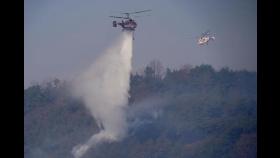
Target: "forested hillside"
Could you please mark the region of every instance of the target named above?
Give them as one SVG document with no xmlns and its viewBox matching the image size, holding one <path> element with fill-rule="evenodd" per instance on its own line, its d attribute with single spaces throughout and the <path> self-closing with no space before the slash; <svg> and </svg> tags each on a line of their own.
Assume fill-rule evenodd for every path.
<svg viewBox="0 0 280 158">
<path fill-rule="evenodd" d="M 123 141 L 103 144 L 89 151 L 83 158 L 207 158 L 256 158 L 257 144 L 257 73 L 248 71 L 234 71 L 227 68 L 216 70 L 209 65 L 202 65 L 194 67 L 188 66 L 172 70 L 168 68 L 164 71 L 160 65 L 154 63 L 147 66 L 142 73 L 131 75 L 129 106 L 132 110 L 128 111 L 130 126 L 128 135 Z M 78 98 L 72 97 L 70 83 L 56 79 L 47 83 L 35 84 L 24 90 L 24 158 L 72 158 L 71 151 L 72 147 L 87 140 L 91 135 L 99 130 L 94 120 Z"/>
</svg>

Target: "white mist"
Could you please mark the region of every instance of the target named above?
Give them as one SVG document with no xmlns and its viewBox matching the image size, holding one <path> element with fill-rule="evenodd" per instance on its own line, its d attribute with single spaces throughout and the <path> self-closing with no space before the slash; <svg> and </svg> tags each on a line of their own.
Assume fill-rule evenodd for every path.
<svg viewBox="0 0 280 158">
<path fill-rule="evenodd" d="M 82 98 L 86 107 L 90 112 L 97 122 L 101 131 L 98 133 L 93 135 L 88 141 L 83 144 L 78 145 L 73 148 L 72 153 L 76 158 L 80 158 L 86 153 L 89 148 L 93 147 L 99 143 L 121 140 L 127 133 L 127 125 L 125 109 L 127 106 L 129 94 L 129 87 L 130 75 L 132 67 L 131 65 L 133 41 L 132 32 L 123 32 L 123 33 L 117 43 L 111 47 L 94 62 L 74 83 L 74 89 L 75 95 Z"/>
</svg>

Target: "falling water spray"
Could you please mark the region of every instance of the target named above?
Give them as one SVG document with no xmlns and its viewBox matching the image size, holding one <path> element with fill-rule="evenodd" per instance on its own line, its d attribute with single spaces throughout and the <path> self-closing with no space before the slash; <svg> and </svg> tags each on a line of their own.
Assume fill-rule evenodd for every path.
<svg viewBox="0 0 280 158">
<path fill-rule="evenodd" d="M 105 142 L 119 141 L 125 137 L 127 130 L 127 125 L 125 109 L 127 106 L 129 94 L 129 87 L 130 75 L 132 67 L 131 65 L 133 41 L 132 32 L 124 31 L 119 40 L 96 60 L 82 75 L 80 75 L 74 83 L 74 94 L 79 97 L 81 97 L 84 102 L 86 107 L 90 112 L 98 124 L 100 131 L 99 133 L 95 134 L 86 142 L 73 147 L 72 152 L 75 158 L 80 158 L 86 153 L 88 149 L 93 147 L 100 143 Z"/>
</svg>

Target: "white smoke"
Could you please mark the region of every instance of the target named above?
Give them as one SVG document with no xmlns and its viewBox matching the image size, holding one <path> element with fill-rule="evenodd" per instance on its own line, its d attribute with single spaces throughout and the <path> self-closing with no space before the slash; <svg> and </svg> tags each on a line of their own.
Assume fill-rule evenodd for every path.
<svg viewBox="0 0 280 158">
<path fill-rule="evenodd" d="M 98 123 L 98 125 L 101 130 L 98 134 L 94 134 L 86 143 L 78 145 L 73 148 L 72 153 L 76 158 L 80 158 L 86 153 L 89 148 L 93 147 L 99 143 L 115 141 L 121 140 L 127 133 L 127 125 L 125 109 L 127 106 L 129 94 L 129 85 L 131 69 L 132 49 L 132 32 L 123 32 L 123 33 L 117 43 L 110 48 L 91 65 L 88 70 L 83 73 L 74 83 L 74 87 L 75 95 L 82 98 L 87 108 Z"/>
</svg>

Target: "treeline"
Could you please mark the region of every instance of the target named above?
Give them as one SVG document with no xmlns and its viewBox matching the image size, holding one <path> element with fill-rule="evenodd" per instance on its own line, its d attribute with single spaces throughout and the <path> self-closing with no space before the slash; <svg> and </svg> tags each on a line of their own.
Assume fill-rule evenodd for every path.
<svg viewBox="0 0 280 158">
<path fill-rule="evenodd" d="M 101 145 L 87 153 L 84 157 L 87 158 L 93 157 L 100 158 L 149 158 L 168 158 L 172 157 L 177 158 L 215 158 L 219 157 L 230 158 L 256 158 L 256 153 L 257 133 L 256 129 L 257 117 L 257 83 L 256 72 L 244 71 L 234 71 L 228 68 L 223 68 L 220 70 L 215 70 L 211 65 L 202 65 L 194 67 L 187 65 L 179 69 L 164 69 L 160 62 L 156 61 L 152 61 L 142 72 L 131 74 L 129 106 L 141 106 L 143 102 L 149 106 L 156 104 L 160 104 L 158 110 L 161 112 L 156 116 L 144 118 L 146 122 L 138 125 L 131 129 L 128 136 L 122 142 L 106 143 Z M 72 97 L 69 89 L 70 85 L 65 81 L 56 80 L 51 81 L 43 84 L 35 84 L 26 89 L 24 93 L 24 152 L 26 158 L 38 158 L 51 157 L 56 158 L 67 157 L 71 158 L 72 156 L 70 152 L 73 146 L 83 142 L 89 138 L 91 134 L 98 131 L 98 129 L 95 122 L 84 107 L 81 101 Z M 146 101 L 153 98 L 164 101 L 158 102 L 152 102 Z"/>
<path fill-rule="evenodd" d="M 252 72 L 245 70 L 234 71 L 226 67 L 221 69 L 217 71 L 210 65 L 202 65 L 194 67 L 190 65 L 186 65 L 179 69 L 172 70 L 168 67 L 165 71 L 162 65 L 159 61 L 154 60 L 147 66 L 141 74 L 138 73 L 131 75 L 131 87 L 130 92 L 131 96 L 130 101 L 132 102 L 135 100 L 143 98 L 150 95 L 167 93 L 178 94 L 186 92 L 191 93 L 199 92 L 206 93 L 221 93 L 225 96 L 230 90 L 230 94 L 233 91 L 240 91 L 242 95 L 251 95 L 256 97 L 256 88 L 257 83 L 256 76 L 256 72 Z"/>
</svg>

